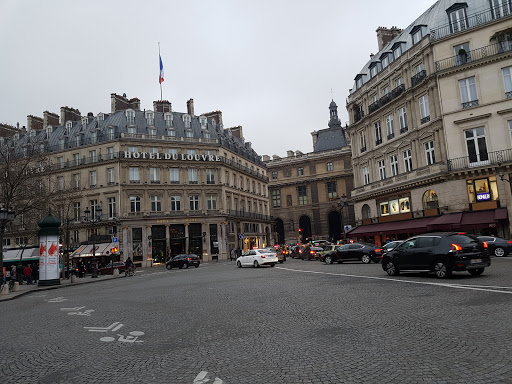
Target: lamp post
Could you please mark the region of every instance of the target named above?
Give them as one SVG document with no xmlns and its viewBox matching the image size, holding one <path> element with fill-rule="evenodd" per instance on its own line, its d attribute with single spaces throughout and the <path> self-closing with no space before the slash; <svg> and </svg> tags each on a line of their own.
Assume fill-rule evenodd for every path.
<svg viewBox="0 0 512 384">
<path fill-rule="evenodd" d="M 344 234 L 344 229 L 343 210 L 346 205 L 346 201 L 347 197 L 346 194 L 344 194 L 339 198 L 338 205 L 340 216 L 340 239 L 343 244 L 342 233 Z"/>
<path fill-rule="evenodd" d="M 86 210 L 84 212 L 85 216 L 85 220 L 91 222 L 93 225 L 93 229 L 95 224 L 101 220 L 102 208 L 99 206 L 95 206 L 91 216 L 91 212 L 87 206 Z M 91 238 L 93 245 L 92 249 L 93 251 L 92 264 L 93 262 L 92 274 L 92 278 L 98 278 L 98 272 L 96 256 L 95 249 L 95 233 L 91 233 Z"/>
<path fill-rule="evenodd" d="M 7 224 L 13 221 L 15 217 L 15 212 L 6 208 L 2 207 L 0 210 L 0 282 L 4 282 L 3 267 L 3 245 L 4 235 Z"/>
</svg>

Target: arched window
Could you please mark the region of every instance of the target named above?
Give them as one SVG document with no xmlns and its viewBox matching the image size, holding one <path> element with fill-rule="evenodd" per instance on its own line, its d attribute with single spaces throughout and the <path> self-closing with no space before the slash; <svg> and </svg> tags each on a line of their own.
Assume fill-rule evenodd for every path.
<svg viewBox="0 0 512 384">
<path fill-rule="evenodd" d="M 362 208 L 362 217 L 363 219 L 367 219 L 371 218 L 371 209 L 369 205 L 368 204 L 364 204 Z"/>
<path fill-rule="evenodd" d="M 424 193 L 423 198 L 423 209 L 435 209 L 439 208 L 438 197 L 435 191 L 431 190 L 428 190 Z"/>
</svg>

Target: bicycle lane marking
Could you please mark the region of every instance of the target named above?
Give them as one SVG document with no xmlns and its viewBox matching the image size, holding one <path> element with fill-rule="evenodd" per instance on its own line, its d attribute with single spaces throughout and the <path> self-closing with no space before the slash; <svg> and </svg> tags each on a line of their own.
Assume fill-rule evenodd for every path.
<svg viewBox="0 0 512 384">
<path fill-rule="evenodd" d="M 441 283 L 425 282 L 406 280 L 389 278 L 381 277 L 367 276 L 338 273 L 326 272 L 312 271 L 298 270 L 289 268 L 281 267 L 277 267 L 275 268 L 289 271 L 303 273 L 319 274 L 337 276 L 375 280 L 389 281 L 403 283 L 413 284 L 428 285 L 444 287 L 458 289 L 463 289 L 480 291 L 500 293 L 512 294 L 512 291 L 504 291 L 500 289 L 512 289 L 512 287 L 498 287 L 495 289 L 483 286 Z"/>
</svg>

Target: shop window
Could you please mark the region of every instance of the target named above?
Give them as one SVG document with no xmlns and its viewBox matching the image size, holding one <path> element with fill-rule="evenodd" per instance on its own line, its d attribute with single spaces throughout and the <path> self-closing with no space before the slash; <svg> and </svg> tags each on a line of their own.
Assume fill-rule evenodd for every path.
<svg viewBox="0 0 512 384">
<path fill-rule="evenodd" d="M 468 199 L 470 203 L 473 203 L 489 201 L 496 201 L 499 197 L 496 179 L 496 176 L 490 176 L 490 177 L 468 180 L 467 181 Z"/>
<path fill-rule="evenodd" d="M 362 217 L 363 219 L 367 219 L 371 218 L 371 209 L 369 205 L 368 204 L 364 204 L 362 208 Z"/>
<path fill-rule="evenodd" d="M 424 193 L 422 201 L 423 203 L 423 208 L 424 210 L 431 209 L 435 209 L 439 208 L 438 197 L 435 191 L 431 190 L 428 190 Z"/>
</svg>

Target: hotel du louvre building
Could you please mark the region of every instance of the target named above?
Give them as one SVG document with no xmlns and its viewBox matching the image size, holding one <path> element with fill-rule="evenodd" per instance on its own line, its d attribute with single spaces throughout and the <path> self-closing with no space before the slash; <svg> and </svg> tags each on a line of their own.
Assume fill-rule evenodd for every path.
<svg viewBox="0 0 512 384">
<path fill-rule="evenodd" d="M 111 113 L 82 116 L 78 110 L 67 107 L 61 108 L 61 116 L 45 111 L 44 118 L 29 116 L 27 132 L 14 138 L 23 141 L 24 137 L 40 142 L 40 148 L 47 154 L 49 165 L 46 169 L 50 182 L 55 189 L 57 212 L 51 212 L 69 226 L 70 240 L 74 260 L 81 258 L 87 262 L 94 252 L 101 262 L 107 261 L 112 248 L 117 247 L 120 260 L 130 258 L 144 266 L 180 253 L 194 253 L 206 260 L 227 258 L 231 249 L 238 247 L 245 249 L 255 246 L 261 247 L 269 243 L 271 225 L 268 204 L 268 181 L 265 165 L 243 136 L 242 126 L 224 129 L 220 110 L 195 116 L 193 100 L 187 101 L 187 113 L 175 112 L 168 101 L 154 101 L 152 110 L 141 111 L 139 99 L 111 94 Z M 66 203 L 71 205 L 71 215 L 65 215 Z M 86 211 L 90 212 L 88 221 L 83 215 Z M 117 238 L 118 243 L 111 243 L 111 238 Z M 99 206 L 102 214 L 96 214 Z"/>
<path fill-rule="evenodd" d="M 348 129 L 351 140 L 354 172 L 354 190 L 352 194 L 358 226 L 349 233 L 351 237 L 383 242 L 387 237 L 401 239 L 413 234 L 441 230 L 452 230 L 511 237 L 510 219 L 512 212 L 511 183 L 512 151 L 512 10 L 510 1 L 469 0 L 464 2 L 441 0 L 434 4 L 405 29 L 378 27 L 377 32 L 379 48 L 355 78 L 347 103 L 351 123 Z"/>
</svg>

